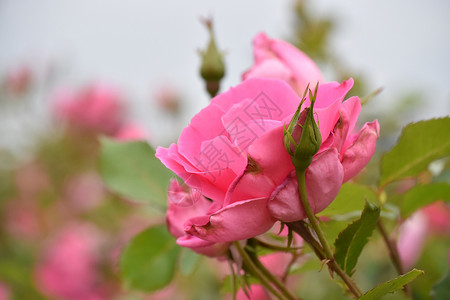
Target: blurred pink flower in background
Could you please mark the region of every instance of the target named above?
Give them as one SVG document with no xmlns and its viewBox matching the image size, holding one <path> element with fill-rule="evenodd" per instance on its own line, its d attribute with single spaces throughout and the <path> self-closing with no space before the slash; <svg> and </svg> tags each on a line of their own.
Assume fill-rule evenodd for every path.
<svg viewBox="0 0 450 300">
<path fill-rule="evenodd" d="M 288 253 L 284 252 L 276 252 L 271 254 L 265 255 L 260 258 L 265 267 L 270 270 L 272 274 L 280 278 L 282 278 L 288 266 L 291 261 L 292 257 L 293 256 Z"/>
<path fill-rule="evenodd" d="M 236 293 L 236 300 L 270 300 L 272 299 L 269 294 L 264 288 L 263 286 L 255 284 L 251 284 L 253 285 L 250 285 L 250 289 L 248 291 L 248 297 L 242 289 L 238 289 L 240 290 Z"/>
<path fill-rule="evenodd" d="M 109 135 L 114 135 L 123 123 L 124 115 L 124 106 L 122 102 L 122 96 L 116 88 L 103 84 L 94 84 L 82 90 L 75 92 L 67 89 L 63 89 L 57 92 L 54 97 L 54 112 L 57 117 L 62 120 L 73 126 L 82 128 L 86 130 L 92 131 Z"/>
<path fill-rule="evenodd" d="M 10 300 L 10 290 L 8 286 L 2 282 L 0 280 L 0 300 Z"/>
<path fill-rule="evenodd" d="M 399 228 L 399 237 L 397 242 L 397 246 L 400 257 L 404 266 L 408 269 L 415 265 L 419 258 L 427 238 L 433 235 L 437 235 L 450 236 L 450 209 L 447 204 L 441 201 L 430 204 L 418 211 L 408 218 Z"/>
<path fill-rule="evenodd" d="M 433 232 L 437 234 L 441 234 L 446 235 L 450 234 L 450 209 L 449 205 L 442 201 L 440 201 L 426 206 L 421 210 L 427 217 L 429 229 Z"/>
<path fill-rule="evenodd" d="M 35 278 L 37 285 L 41 292 L 50 297 L 67 300 L 84 300 L 105 299 L 102 295 L 101 281 L 99 283 L 100 276 L 98 270 L 98 263 L 100 252 L 101 240 L 101 236 L 95 227 L 89 224 L 71 224 L 62 229 L 56 237 L 50 243 L 43 253 L 43 259 L 39 262 L 35 268 Z"/>
<path fill-rule="evenodd" d="M 42 232 L 42 227 L 39 221 L 39 208 L 34 199 L 12 199 L 5 205 L 4 222 L 5 230 L 12 236 L 19 239 L 31 242 L 36 240 Z"/>
<path fill-rule="evenodd" d="M 115 134 L 115 138 L 122 141 L 144 141 L 148 139 L 149 137 L 147 132 L 142 127 L 135 124 L 130 123 L 123 125 Z"/>
<path fill-rule="evenodd" d="M 11 94 L 19 96 L 26 92 L 30 87 L 32 83 L 33 78 L 33 74 L 29 66 L 23 65 L 24 66 L 19 66 L 8 71 L 5 76 L 3 82 L 3 86 L 6 91 Z"/>
<path fill-rule="evenodd" d="M 425 213 L 419 211 L 406 220 L 401 226 L 399 230 L 399 237 L 397 243 L 398 251 L 403 265 L 406 269 L 410 269 L 415 263 L 419 257 L 425 242 L 428 231 L 427 217 L 423 214 Z"/>
<path fill-rule="evenodd" d="M 243 80 L 251 78 L 278 78 L 288 83 L 299 95 L 303 95 L 303 93 L 309 83 L 311 87 L 315 86 L 318 82 L 323 83 L 324 81 L 321 72 L 312 59 L 292 45 L 284 41 L 270 38 L 264 33 L 260 33 L 253 39 L 254 59 L 254 65 L 242 75 Z"/>
<path fill-rule="evenodd" d="M 262 256 L 260 259 L 264 266 L 274 275 L 282 279 L 287 268 L 288 268 L 292 258 L 291 254 L 286 253 L 278 252 L 271 254 Z M 272 299 L 269 294 L 262 285 L 258 284 L 251 284 L 248 292 L 249 298 L 242 289 L 242 288 L 237 292 L 236 297 L 237 300 L 268 300 Z M 226 298 L 231 300 L 231 297 Z"/>
<path fill-rule="evenodd" d="M 71 207 L 81 211 L 89 210 L 99 205 L 106 196 L 106 191 L 102 180 L 97 172 L 90 171 L 70 177 L 68 181 L 66 182 L 64 190 L 64 198 Z"/>
<path fill-rule="evenodd" d="M 50 179 L 44 168 L 38 163 L 29 163 L 24 165 L 18 169 L 15 175 L 15 183 L 20 197 L 25 198 L 33 198 L 37 197 L 39 193 L 50 186 Z"/>
<path fill-rule="evenodd" d="M 154 99 L 155 99 L 157 104 L 163 109 L 171 113 L 176 113 L 179 111 L 180 105 L 180 97 L 177 92 L 172 86 L 168 85 L 161 85 L 157 90 L 154 95 Z"/>
</svg>

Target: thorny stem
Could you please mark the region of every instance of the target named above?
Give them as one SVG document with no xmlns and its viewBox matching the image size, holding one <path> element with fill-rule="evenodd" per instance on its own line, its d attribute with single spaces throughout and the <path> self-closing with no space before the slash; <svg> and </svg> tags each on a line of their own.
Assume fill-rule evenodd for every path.
<svg viewBox="0 0 450 300">
<path fill-rule="evenodd" d="M 404 273 L 404 269 L 398 251 L 395 241 L 391 240 L 388 235 L 381 221 L 382 220 L 378 220 L 377 225 L 377 227 L 388 249 L 391 259 L 391 260 L 397 271 L 399 275 L 403 275 Z M 412 297 L 411 292 L 407 284 L 404 287 L 404 291 L 407 296 L 411 298 Z"/>
<path fill-rule="evenodd" d="M 258 244 L 263 247 L 269 249 L 284 252 L 290 252 L 294 253 L 301 249 L 301 247 L 292 247 L 288 248 L 284 246 L 275 245 L 264 241 L 256 238 L 252 239 Z"/>
<path fill-rule="evenodd" d="M 271 283 L 262 272 L 255 264 L 252 260 L 248 254 L 242 247 L 239 243 L 238 241 L 237 241 L 233 243 L 236 248 L 241 256 L 243 260 L 244 265 L 251 274 L 258 278 L 263 286 L 271 293 L 279 299 L 282 300 L 291 300 L 283 295 L 271 285 Z M 295 298 L 291 298 L 293 299 L 295 300 Z"/>
<path fill-rule="evenodd" d="M 305 223 L 301 221 L 296 221 L 298 222 L 294 222 L 286 223 L 286 224 L 290 229 L 298 234 L 312 249 L 318 257 L 321 260 L 325 260 L 326 256 L 322 247 L 311 234 L 310 230 L 307 228 Z"/>
<path fill-rule="evenodd" d="M 356 299 L 360 297 L 363 294 L 353 281 L 340 267 L 336 262 L 333 255 L 331 248 L 328 243 L 323 232 L 320 227 L 318 222 L 309 204 L 306 191 L 305 176 L 305 170 L 301 171 L 301 173 L 298 169 L 297 173 L 298 187 L 301 201 L 304 209 L 312 227 L 316 234 L 322 246 L 325 257 L 328 261 L 328 265 L 340 276 Z"/>
<path fill-rule="evenodd" d="M 297 299 L 295 296 L 291 294 L 291 293 L 281 281 L 275 276 L 261 263 L 256 254 L 254 254 L 250 253 L 249 256 L 255 264 L 271 282 L 279 289 L 286 298 L 293 300 Z"/>
</svg>

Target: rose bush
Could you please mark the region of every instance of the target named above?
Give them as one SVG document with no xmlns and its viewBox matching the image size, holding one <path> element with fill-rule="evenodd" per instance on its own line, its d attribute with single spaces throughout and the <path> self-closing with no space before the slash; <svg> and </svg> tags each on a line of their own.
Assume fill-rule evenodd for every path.
<svg viewBox="0 0 450 300">
<path fill-rule="evenodd" d="M 264 79 L 252 78 L 215 97 L 210 104 L 192 119 L 190 125 L 183 130 L 177 144 L 173 144 L 168 148 L 159 147 L 155 155 L 190 186 L 199 190 L 206 197 L 210 199 L 209 208 L 196 216 L 192 214 L 183 224 L 184 234 L 211 242 L 226 242 L 250 238 L 265 232 L 278 220 L 289 222 L 306 218 L 299 200 L 294 168 L 283 143 L 284 128 L 288 125 L 301 100 L 294 90 L 286 82 L 276 79 Z M 314 213 L 318 213 L 330 204 L 337 194 L 342 183 L 353 177 L 367 164 L 374 152 L 379 130 L 378 121 L 365 124 L 357 134 L 353 133 L 361 106 L 359 97 L 343 99 L 354 83 L 351 79 L 341 84 L 334 82 L 319 85 L 314 109 L 322 137 L 321 148 L 306 171 L 307 194 Z M 309 99 L 305 100 L 303 109 L 310 105 Z"/>
<path fill-rule="evenodd" d="M 244 80 L 252 78 L 278 78 L 283 80 L 289 84 L 299 95 L 302 95 L 309 82 L 314 85 L 318 82 L 323 82 L 323 78 L 319 69 L 316 65 L 309 57 L 292 45 L 281 40 L 271 39 L 263 33 L 259 33 L 253 40 L 254 54 L 254 64 L 251 69 L 244 73 L 242 77 Z"/>
</svg>

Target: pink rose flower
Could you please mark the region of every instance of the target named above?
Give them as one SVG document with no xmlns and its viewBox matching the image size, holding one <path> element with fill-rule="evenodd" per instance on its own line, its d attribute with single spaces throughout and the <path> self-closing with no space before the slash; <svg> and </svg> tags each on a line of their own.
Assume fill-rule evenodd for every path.
<svg viewBox="0 0 450 300">
<path fill-rule="evenodd" d="M 281 79 L 288 83 L 299 95 L 302 95 L 308 84 L 315 86 L 317 82 L 323 82 L 322 74 L 314 62 L 305 54 L 292 45 L 281 40 L 271 39 L 263 33 L 259 33 L 253 40 L 254 52 L 254 64 L 251 69 L 243 74 L 243 80 L 251 78 L 276 78 Z"/>
<path fill-rule="evenodd" d="M 169 199 L 169 207 L 167 213 L 166 219 L 169 231 L 173 236 L 177 237 L 177 243 L 181 246 L 189 248 L 198 253 L 212 257 L 225 255 L 230 243 L 215 243 L 200 239 L 184 231 L 184 223 L 191 218 L 200 215 L 207 214 L 211 208 L 212 202 L 203 197 L 197 190 L 182 186 L 174 179 L 170 181 L 168 197 Z"/>
<path fill-rule="evenodd" d="M 3 226 L 8 233 L 15 238 L 23 239 L 28 242 L 34 242 L 38 239 L 42 232 L 42 225 L 39 221 L 39 208 L 35 201 L 35 198 L 23 199 L 17 198 L 19 199 L 12 199 L 4 206 L 4 222 Z"/>
<path fill-rule="evenodd" d="M 103 182 L 99 175 L 95 172 L 91 171 L 75 175 L 68 180 L 65 185 L 64 190 L 64 198 L 70 206 L 70 210 L 81 211 L 88 211 L 100 205 L 100 204 L 104 199 L 106 195 L 106 190 L 104 186 Z"/>
<path fill-rule="evenodd" d="M 41 164 L 34 162 L 23 165 L 15 174 L 15 184 L 17 188 L 19 195 L 23 198 L 36 198 L 41 193 L 50 187 L 50 180 L 49 176 L 44 168 Z"/>
<path fill-rule="evenodd" d="M 0 300 L 9 300 L 11 295 L 10 290 L 10 289 L 7 285 L 0 281 Z"/>
<path fill-rule="evenodd" d="M 428 222 L 430 230 L 434 233 L 439 234 L 446 235 L 450 235 L 450 208 L 449 204 L 448 204 L 443 201 L 439 201 L 426 206 L 422 210 L 427 217 Z"/>
<path fill-rule="evenodd" d="M 210 104 L 192 119 L 190 125 L 183 130 L 177 144 L 172 144 L 168 149 L 159 147 L 155 155 L 190 186 L 200 190 L 203 195 L 213 200 L 206 213 L 191 216 L 184 224 L 183 228 L 188 234 L 210 242 L 226 242 L 251 238 L 267 231 L 278 219 L 287 222 L 304 219 L 306 215 L 300 203 L 295 180 L 293 175 L 295 171 L 283 142 L 284 129 L 289 123 L 301 100 L 297 94 L 284 81 L 273 79 L 259 79 L 253 78 L 246 81 L 213 99 Z M 353 177 L 367 164 L 374 152 L 379 131 L 378 121 L 365 124 L 358 134 L 353 132 L 361 107 L 359 97 L 353 97 L 343 102 L 345 96 L 354 83 L 351 79 L 340 84 L 335 82 L 320 85 L 314 110 L 319 122 L 322 139 L 321 148 L 306 171 L 307 191 L 310 203 L 316 214 L 329 205 L 337 194 L 343 182 Z M 303 108 L 310 106 L 310 101 L 306 100 Z"/>
<path fill-rule="evenodd" d="M 95 228 L 85 225 L 78 224 L 69 226 L 63 229 L 58 236 L 54 239 L 46 250 L 43 260 L 39 262 L 35 269 L 35 276 L 36 282 L 40 290 L 46 295 L 60 299 L 74 300 L 95 299 L 103 299 L 98 295 L 99 279 L 99 273 L 97 269 L 97 263 L 99 260 L 99 252 L 100 242 L 98 233 Z"/>
<path fill-rule="evenodd" d="M 124 141 L 140 141 L 148 139 L 148 135 L 143 128 L 137 125 L 133 124 L 127 124 L 123 126 L 116 132 L 115 137 L 117 140 Z"/>
<path fill-rule="evenodd" d="M 450 236 L 450 209 L 443 201 L 439 201 L 426 206 L 416 212 L 401 225 L 399 229 L 399 237 L 397 241 L 397 246 L 400 258 L 405 268 L 409 269 L 415 264 L 420 257 L 427 238 L 431 235 L 437 235 Z"/>
<path fill-rule="evenodd" d="M 109 135 L 113 135 L 120 127 L 123 121 L 123 106 L 121 100 L 121 96 L 117 90 L 112 87 L 99 84 L 91 86 L 80 92 L 75 92 L 68 90 L 61 90 L 55 95 L 54 111 L 57 117 L 76 127 Z"/>
<path fill-rule="evenodd" d="M 410 269 L 415 263 L 418 259 L 420 255 L 426 239 L 428 228 L 426 217 L 423 213 L 419 211 L 405 221 L 401 226 L 399 232 L 399 238 L 397 242 L 397 246 L 399 254 L 401 260 L 403 265 L 406 269 Z"/>
</svg>

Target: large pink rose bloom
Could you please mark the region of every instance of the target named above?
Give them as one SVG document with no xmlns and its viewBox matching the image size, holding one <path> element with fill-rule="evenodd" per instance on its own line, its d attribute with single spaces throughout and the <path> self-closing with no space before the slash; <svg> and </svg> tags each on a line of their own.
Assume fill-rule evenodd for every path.
<svg viewBox="0 0 450 300">
<path fill-rule="evenodd" d="M 305 54 L 292 45 L 281 40 L 271 39 L 263 33 L 259 33 L 253 40 L 254 54 L 254 64 L 251 68 L 243 74 L 243 80 L 251 78 L 276 78 L 281 79 L 288 83 L 299 95 L 302 95 L 308 84 L 315 86 L 317 82 L 323 82 L 322 74 L 314 62 Z"/>
<path fill-rule="evenodd" d="M 123 122 L 123 106 L 120 93 L 113 87 L 102 84 L 95 84 L 82 91 L 78 92 L 67 90 L 61 90 L 57 92 L 55 96 L 54 111 L 57 117 L 73 126 L 87 130 L 110 135 L 114 135 L 121 126 Z"/>
<path fill-rule="evenodd" d="M 190 125 L 183 130 L 177 144 L 172 144 L 168 149 L 159 147 L 155 155 L 190 186 L 200 190 L 202 194 L 213 201 L 207 212 L 188 219 L 184 224 L 184 231 L 193 236 L 212 242 L 225 242 L 246 239 L 259 235 L 270 229 L 277 219 L 286 222 L 304 219 L 306 215 L 300 203 L 294 174 L 295 170 L 283 143 L 283 130 L 289 123 L 301 100 L 292 88 L 282 80 L 253 78 L 246 81 L 222 94 L 215 97 L 210 104 L 192 119 Z M 318 213 L 330 204 L 337 194 L 343 182 L 353 177 L 367 164 L 374 152 L 379 130 L 377 121 L 365 124 L 358 133 L 353 133 L 361 106 L 359 98 L 353 97 L 343 102 L 345 96 L 354 83 L 351 79 L 340 84 L 335 82 L 320 85 L 314 110 L 319 122 L 323 142 L 321 148 L 306 171 L 307 192 L 313 211 Z M 311 105 L 307 99 L 303 108 Z"/>
</svg>

